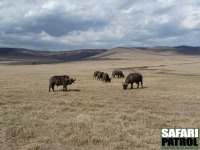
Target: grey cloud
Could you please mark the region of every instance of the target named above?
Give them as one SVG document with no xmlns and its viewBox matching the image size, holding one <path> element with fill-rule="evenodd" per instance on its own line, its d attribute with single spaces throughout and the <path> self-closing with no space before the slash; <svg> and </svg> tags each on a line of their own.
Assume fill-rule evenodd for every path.
<svg viewBox="0 0 200 150">
<path fill-rule="evenodd" d="M 90 48 L 109 48 L 122 45 L 125 46 L 151 46 L 159 43 L 172 45 L 189 43 L 194 46 L 198 44 L 198 37 L 200 30 L 200 12 L 199 8 L 200 2 L 197 0 L 186 1 L 186 0 L 181 1 L 181 3 L 174 0 L 149 0 L 151 1 L 141 0 L 128 1 L 120 0 L 103 0 L 99 1 L 95 0 L 82 1 L 64 0 L 59 1 L 53 0 L 42 1 L 38 0 L 21 0 L 17 1 L 13 0 L 4 0 L 0 2 L 0 32 L 0 46 L 23 47 L 35 49 L 58 50 Z M 188 38 L 188 41 L 183 39 Z"/>
<path fill-rule="evenodd" d="M 83 31 L 91 29 L 98 29 L 105 26 L 107 24 L 108 20 L 107 19 L 109 18 L 105 18 L 110 14 L 107 15 L 106 14 L 104 18 L 99 17 L 98 14 L 90 14 L 90 12 L 88 12 L 87 7 L 84 14 L 83 9 L 84 8 L 79 8 L 83 10 L 78 10 L 77 6 L 77 10 L 73 10 L 76 12 L 65 12 L 65 10 L 59 10 L 55 7 L 54 9 L 50 10 L 46 10 L 46 12 L 40 8 L 38 8 L 38 12 L 36 12 L 37 10 L 33 11 L 26 12 L 25 17 L 21 16 L 20 17 L 18 23 L 17 21 L 13 23 L 10 22 L 10 25 L 6 26 L 4 31 L 9 34 L 16 33 L 25 33 L 27 32 L 38 33 L 38 34 L 44 31 L 53 36 L 62 36 L 74 31 Z"/>
<path fill-rule="evenodd" d="M 27 23 L 22 25 L 23 30 L 25 30 L 21 32 L 29 32 L 38 33 L 38 34 L 44 31 L 51 35 L 52 36 L 61 36 L 66 35 L 71 32 L 76 31 L 85 31 L 89 29 L 96 29 L 101 28 L 101 27 L 106 25 L 107 22 L 106 22 L 102 20 L 83 20 L 65 17 L 59 16 L 52 14 L 53 15 L 43 16 L 41 17 L 36 19 L 35 21 L 38 23 L 34 24 L 34 23 L 32 24 L 27 22 Z M 18 31 L 14 30 L 17 32 L 20 32 Z"/>
</svg>

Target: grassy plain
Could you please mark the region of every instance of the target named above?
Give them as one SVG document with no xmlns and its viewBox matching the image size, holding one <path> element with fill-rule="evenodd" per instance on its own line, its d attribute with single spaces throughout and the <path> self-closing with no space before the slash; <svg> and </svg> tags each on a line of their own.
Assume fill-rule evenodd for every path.
<svg viewBox="0 0 200 150">
<path fill-rule="evenodd" d="M 47 150 L 51 149 L 64 150 L 86 150 L 90 149 L 95 150 L 134 150 L 155 150 L 160 149 L 160 128 L 168 127 L 195 128 L 200 127 L 200 68 L 200 64 L 199 57 L 189 56 L 182 56 L 172 55 L 168 56 L 144 54 L 136 53 L 137 57 L 133 57 L 128 53 L 111 54 L 108 59 L 74 62 L 58 64 L 32 65 L 0 65 L 0 134 L 0 149 L 13 150 L 13 149 L 32 150 Z M 129 72 L 139 72 L 143 74 L 144 80 L 144 89 L 123 90 L 120 82 L 126 80 L 123 78 L 113 78 L 111 83 L 103 83 L 92 78 L 94 70 L 98 70 L 106 72 L 110 75 L 114 68 L 122 68 L 126 76 Z M 48 79 L 53 75 L 62 75 L 66 74 L 77 79 L 75 84 L 68 86 L 69 91 L 63 92 L 61 86 L 55 88 L 57 92 L 48 92 Z"/>
</svg>

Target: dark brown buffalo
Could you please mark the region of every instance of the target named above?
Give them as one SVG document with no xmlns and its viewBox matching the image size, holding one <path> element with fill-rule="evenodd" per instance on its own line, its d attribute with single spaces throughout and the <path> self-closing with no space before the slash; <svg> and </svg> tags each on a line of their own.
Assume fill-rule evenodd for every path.
<svg viewBox="0 0 200 150">
<path fill-rule="evenodd" d="M 120 70 L 115 70 L 112 72 L 112 76 L 115 78 L 116 75 L 118 78 L 123 78 L 124 76 L 123 72 Z"/>
<path fill-rule="evenodd" d="M 131 89 L 133 89 L 133 83 L 136 83 L 137 85 L 137 89 L 139 87 L 139 83 L 141 83 L 141 87 L 143 88 L 143 76 L 139 73 L 130 73 L 127 77 L 124 83 L 122 83 L 124 91 L 126 88 L 127 90 L 128 84 L 131 84 Z"/>
<path fill-rule="evenodd" d="M 110 76 L 106 73 L 104 73 L 102 77 L 102 81 L 107 82 L 111 82 L 111 78 L 108 77 Z"/>
<path fill-rule="evenodd" d="M 93 77 L 93 78 L 97 78 L 97 76 L 98 72 L 101 72 L 99 71 L 95 71 Z"/>
<path fill-rule="evenodd" d="M 52 76 L 49 80 L 49 93 L 50 91 L 51 87 L 53 91 L 55 91 L 54 88 L 55 84 L 56 86 L 63 85 L 63 91 L 66 91 L 67 89 L 67 85 L 71 85 L 76 79 L 73 79 L 66 75 L 61 75 L 63 76 Z"/>
<path fill-rule="evenodd" d="M 104 72 L 98 72 L 97 75 L 97 80 L 102 80 L 102 79 Z"/>
</svg>

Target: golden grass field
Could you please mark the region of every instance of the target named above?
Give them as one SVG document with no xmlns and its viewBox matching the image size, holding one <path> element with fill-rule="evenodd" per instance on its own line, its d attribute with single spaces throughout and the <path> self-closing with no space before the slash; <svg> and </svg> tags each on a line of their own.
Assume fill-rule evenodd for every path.
<svg viewBox="0 0 200 150">
<path fill-rule="evenodd" d="M 0 135 L 0 149 L 11 150 L 94 150 L 160 150 L 160 128 L 171 128 L 175 127 L 188 128 L 196 128 L 200 127 L 200 61 L 200 56 L 187 56 L 172 54 L 155 54 L 151 53 L 122 51 L 121 50 L 104 55 L 106 56 L 101 55 L 101 60 L 80 61 L 57 64 L 33 65 L 0 65 Z M 92 78 L 95 70 L 107 72 L 111 77 L 111 72 L 117 68 L 121 68 L 126 76 L 131 72 L 140 72 L 143 76 L 144 84 L 144 88 L 135 89 L 137 85 L 134 85 L 134 89 L 123 90 L 121 83 L 126 78 L 113 78 L 111 83 L 103 83 Z M 51 76 L 64 74 L 77 78 L 75 83 L 69 86 L 67 92 L 62 92 L 62 86 L 55 87 L 56 92 L 48 92 L 48 81 Z"/>
</svg>

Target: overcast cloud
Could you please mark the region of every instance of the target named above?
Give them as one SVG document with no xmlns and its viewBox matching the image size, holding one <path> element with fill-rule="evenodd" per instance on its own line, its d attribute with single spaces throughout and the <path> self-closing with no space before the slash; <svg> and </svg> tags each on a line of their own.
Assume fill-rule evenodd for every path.
<svg viewBox="0 0 200 150">
<path fill-rule="evenodd" d="M 200 36 L 200 0 L 86 0 L 19 0 L 0 0 L 0 47 L 16 47 L 43 50 L 66 50 L 73 49 L 96 48 L 111 48 L 119 46 L 155 46 L 159 45 L 172 46 L 182 45 L 199 46 Z"/>
</svg>

